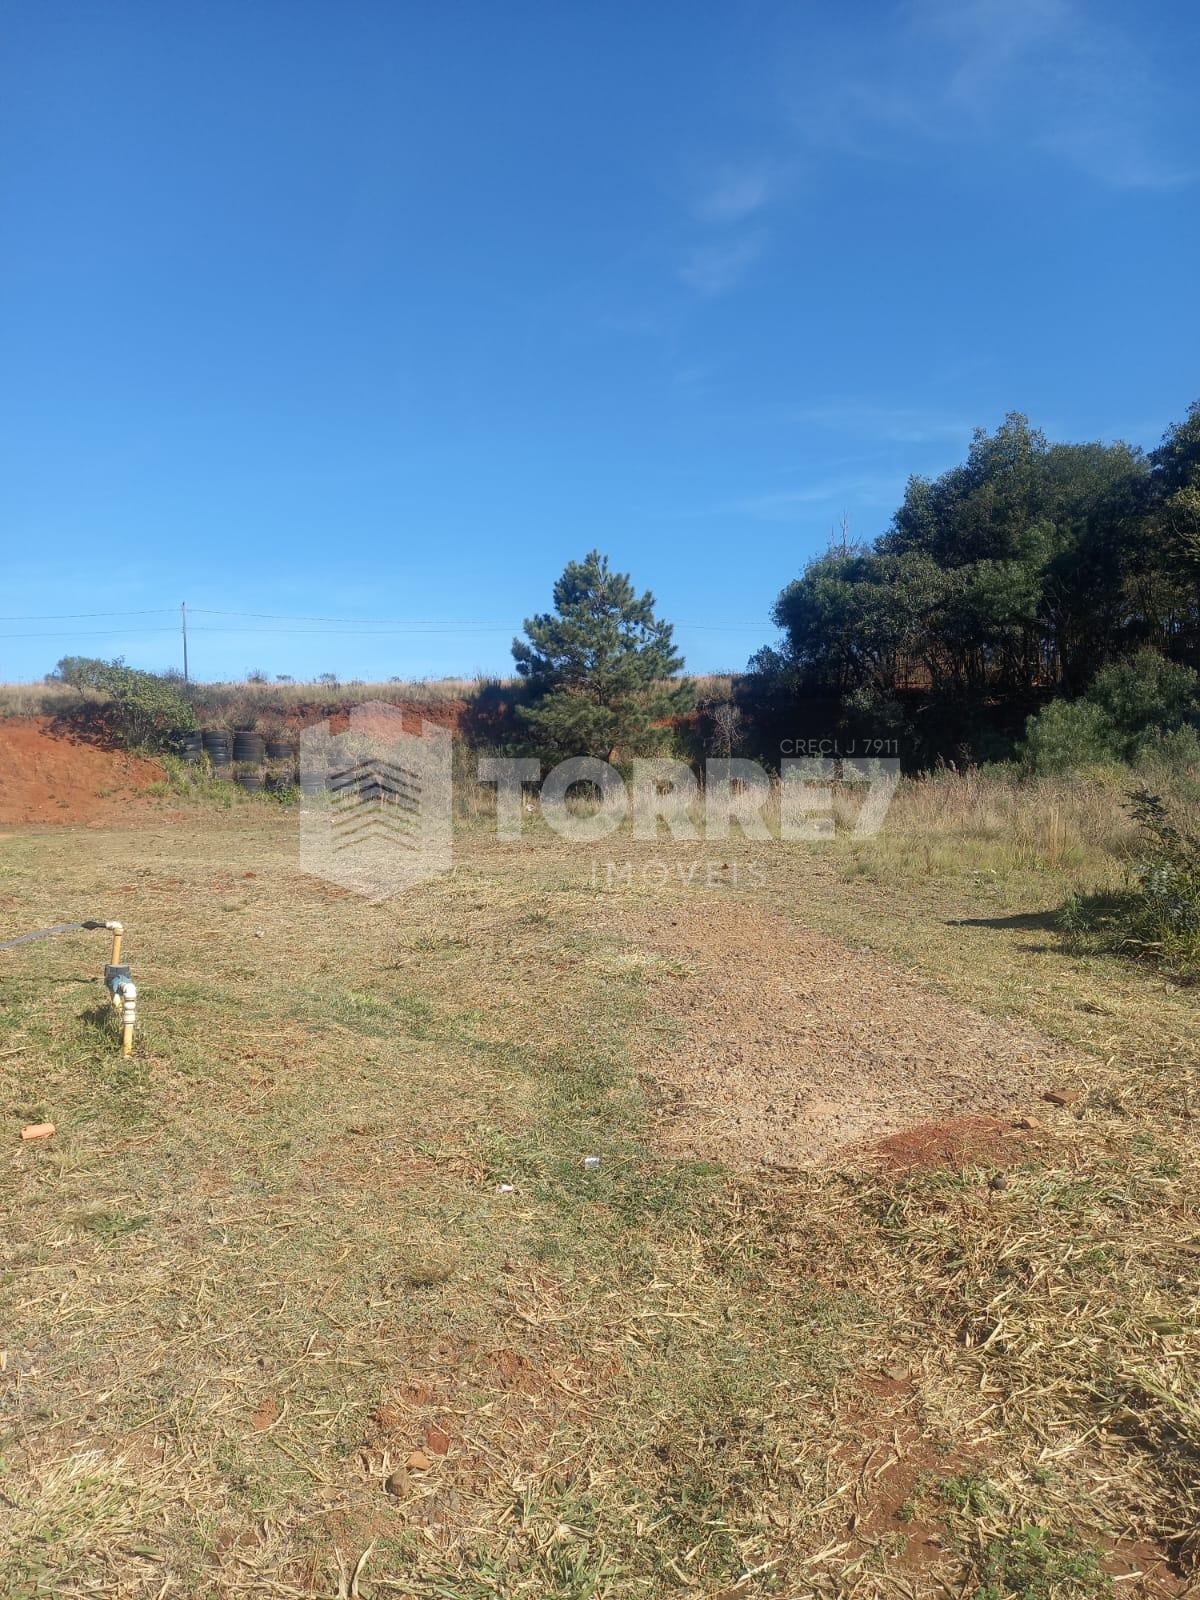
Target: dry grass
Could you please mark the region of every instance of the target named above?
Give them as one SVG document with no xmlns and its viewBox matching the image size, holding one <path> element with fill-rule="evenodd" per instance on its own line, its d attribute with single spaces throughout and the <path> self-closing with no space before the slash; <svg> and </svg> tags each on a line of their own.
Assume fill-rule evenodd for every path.
<svg viewBox="0 0 1200 1600">
<path fill-rule="evenodd" d="M 1088 871 L 1106 881 L 1120 874 L 1134 840 L 1136 828 L 1122 805 L 1135 776 L 1117 767 L 1071 778 L 1024 777 L 1016 768 L 997 767 L 960 773 L 944 771 L 901 781 L 882 835 L 859 853 L 865 862 L 873 863 L 881 878 L 992 872 L 1001 875 L 1026 872 L 1061 877 Z"/>
<path fill-rule="evenodd" d="M 62 683 L 0 683 L 0 716 L 24 716 L 57 715 L 75 711 L 86 705 L 98 705 L 103 703 L 103 697 L 90 690 L 81 690 Z"/>
<path fill-rule="evenodd" d="M 436 679 L 392 680 L 370 683 L 359 680 L 329 684 L 317 682 L 269 683 L 238 682 L 197 684 L 194 689 L 198 705 L 218 721 L 231 716 L 251 715 L 268 716 L 273 712 L 286 713 L 317 702 L 344 709 L 368 699 L 400 703 L 417 702 L 431 704 L 473 699 L 485 686 L 510 687 L 513 680 L 456 677 Z"/>
<path fill-rule="evenodd" d="M 476 678 L 446 678 L 370 683 L 359 681 L 330 684 L 312 682 L 270 683 L 238 682 L 193 684 L 192 691 L 198 718 L 208 726 L 281 726 L 293 712 L 320 706 L 327 715 L 370 699 L 394 703 L 436 705 L 474 699 L 485 687 L 511 688 L 511 681 Z M 0 684 L 0 715 L 58 715 L 73 712 L 86 705 L 103 703 L 102 695 L 53 682 L 37 684 Z"/>
<path fill-rule="evenodd" d="M 912 1398 L 902 1410 L 913 1435 L 906 1454 L 925 1466 L 908 1505 L 919 1519 L 938 1521 L 960 1561 L 979 1573 L 988 1547 L 1022 1528 L 1041 1527 L 1074 1549 L 1105 1553 L 1124 1541 L 1146 1560 L 1194 1577 L 1200 1568 L 1196 1466 L 1200 1445 L 1200 1393 L 1196 1374 L 1200 1320 L 1194 1268 L 1200 1245 L 1194 1210 L 1200 1175 L 1195 1148 L 1180 1153 L 1170 1136 L 1184 1110 L 1187 1074 L 1162 1104 L 1131 1106 L 1139 1091 L 1124 1093 L 1123 1115 L 1137 1119 L 1137 1132 L 1103 1155 L 1091 1135 L 1112 1122 L 1112 1086 L 1102 1073 L 1042 1160 L 1012 1173 L 1000 1195 L 989 1187 L 989 1169 L 890 1175 L 799 1188 L 792 1203 L 807 1225 L 807 1245 L 844 1253 L 848 1237 L 860 1244 L 850 1280 L 871 1296 L 901 1335 L 894 1350 L 900 1366 L 912 1372 Z M 968 1473 L 983 1487 L 952 1519 L 935 1491 L 939 1481 Z"/>
<path fill-rule="evenodd" d="M 1112 961 L 1072 961 L 1034 923 L 1074 869 L 1015 853 L 1006 874 L 986 865 L 998 841 L 961 795 L 959 818 L 975 825 L 952 866 L 884 876 L 890 857 L 920 861 L 916 811 L 898 813 L 904 840 L 769 849 L 761 890 L 669 889 L 652 901 L 669 920 L 673 894 L 706 893 L 715 917 L 751 915 L 759 900 L 914 966 L 928 981 L 999 1015 L 1017 1012 L 1088 1053 L 1074 1107 L 1039 1111 L 1046 1137 L 998 1193 L 988 1169 L 737 1174 L 665 1157 L 653 1143 L 653 1093 L 637 1072 L 674 1027 L 672 966 L 623 932 L 623 893 L 597 893 L 588 853 L 530 839 L 503 847 L 466 824 L 455 875 L 373 909 L 295 870 L 290 818 L 262 807 L 160 814 L 135 831 L 25 834 L 4 840 L 0 897 L 14 931 L 93 912 L 124 916 L 146 1021 L 137 1059 L 123 1065 L 80 977 L 103 957 L 83 936 L 4 954 L 0 990 L 10 1021 L 0 1067 L 10 1152 L 3 1221 L 7 1252 L 2 1593 L 24 1596 L 425 1596 L 565 1600 L 682 1594 L 748 1596 L 1097 1595 L 1124 1564 L 1150 1576 L 1120 1582 L 1122 1594 L 1181 1593 L 1195 1567 L 1200 1438 L 1195 1006 L 1186 994 Z M 20 1123 L 50 1118 L 60 1131 L 44 1146 L 18 1144 Z"/>
<path fill-rule="evenodd" d="M 29 947 L 3 976 L 14 1044 L 3 1065 L 9 1134 L 43 1108 L 60 1133 L 45 1147 L 18 1147 L 5 1224 L 12 1260 L 7 1373 L 9 1592 L 155 1594 L 164 1580 L 185 1594 L 330 1594 L 364 1556 L 361 1592 L 550 1595 L 675 1585 L 671 1571 L 723 1577 L 771 1551 L 768 1511 L 725 1499 L 730 1482 L 769 1483 L 778 1439 L 763 1421 L 800 1380 L 783 1340 L 784 1304 L 755 1319 L 755 1339 L 776 1347 L 761 1366 L 747 1359 L 753 1244 L 725 1222 L 730 1197 L 716 1175 L 659 1160 L 638 1138 L 640 1094 L 628 1068 L 628 1035 L 642 1008 L 640 963 L 626 964 L 615 941 L 588 935 L 576 896 L 472 869 L 398 907 L 373 911 L 294 872 L 285 822 L 235 816 L 129 835 L 22 838 L 8 861 L 7 898 L 35 923 L 57 902 L 121 904 L 147 1018 L 138 1060 L 125 1067 L 71 978 L 100 952 L 61 943 Z M 727 1270 L 710 1270 L 710 1239 L 726 1232 Z M 601 1152 L 600 1173 L 584 1172 L 582 1155 Z M 430 1465 L 405 1471 L 418 1448 Z"/>
<path fill-rule="evenodd" d="M 475 702 L 485 690 L 518 695 L 524 686 L 518 678 L 456 677 L 369 682 L 357 680 L 333 683 L 293 681 L 288 683 L 239 681 L 194 683 L 191 689 L 199 718 L 207 725 L 281 726 L 298 711 L 310 712 L 317 705 L 327 715 L 371 699 L 400 704 L 442 705 L 457 702 Z M 81 691 L 59 682 L 0 684 L 0 715 L 55 715 L 73 711 L 100 698 L 93 691 Z M 701 675 L 688 678 L 700 702 L 727 700 L 732 693 L 733 679 L 726 675 Z"/>
</svg>

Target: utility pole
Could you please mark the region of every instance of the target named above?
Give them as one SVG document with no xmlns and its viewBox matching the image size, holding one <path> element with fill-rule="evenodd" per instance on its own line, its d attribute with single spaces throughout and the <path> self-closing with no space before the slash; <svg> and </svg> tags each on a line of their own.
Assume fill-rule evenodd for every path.
<svg viewBox="0 0 1200 1600">
<path fill-rule="evenodd" d="M 181 622 L 183 657 L 183 674 L 185 685 L 189 682 L 188 659 L 187 624 L 186 603 L 181 603 Z"/>
</svg>

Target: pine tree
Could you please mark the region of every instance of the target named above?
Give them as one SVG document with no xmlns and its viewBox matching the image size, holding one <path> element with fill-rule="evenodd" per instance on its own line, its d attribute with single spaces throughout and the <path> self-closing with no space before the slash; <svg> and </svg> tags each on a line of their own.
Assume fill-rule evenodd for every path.
<svg viewBox="0 0 1200 1600">
<path fill-rule="evenodd" d="M 691 708 L 691 686 L 666 682 L 681 670 L 684 660 L 674 649 L 671 625 L 655 617 L 653 594 L 637 595 L 628 575 L 613 572 L 606 557 L 592 550 L 582 562 L 569 562 L 553 589 L 554 611 L 525 620 L 526 639 L 512 642 L 517 673 L 529 682 L 532 703 L 519 711 L 537 745 L 550 756 L 589 755 L 605 759 L 642 754 L 661 747 L 670 737 L 670 719 Z"/>
</svg>

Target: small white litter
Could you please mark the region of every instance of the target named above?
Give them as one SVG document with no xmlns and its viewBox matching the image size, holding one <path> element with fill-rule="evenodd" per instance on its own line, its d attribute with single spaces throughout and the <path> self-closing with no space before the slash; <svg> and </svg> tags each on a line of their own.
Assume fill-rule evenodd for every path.
<svg viewBox="0 0 1200 1600">
<path fill-rule="evenodd" d="M 600 1155 L 588 1155 L 583 1158 L 582 1163 L 584 1170 L 593 1171 L 599 1167 L 600 1163 Z"/>
</svg>

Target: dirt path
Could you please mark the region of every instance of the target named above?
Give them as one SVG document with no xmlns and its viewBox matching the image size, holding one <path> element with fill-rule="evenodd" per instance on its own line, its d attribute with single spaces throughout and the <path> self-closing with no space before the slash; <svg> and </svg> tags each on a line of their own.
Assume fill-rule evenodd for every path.
<svg viewBox="0 0 1200 1600">
<path fill-rule="evenodd" d="M 741 902 L 721 898 L 673 906 L 667 917 L 622 916 L 626 935 L 683 965 L 686 975 L 671 984 L 671 1010 L 691 1015 L 683 1042 L 657 1052 L 649 1068 L 660 1095 L 664 1137 L 670 1148 L 743 1166 L 757 1162 L 798 1168 L 824 1162 L 849 1148 L 921 1127 L 934 1137 L 948 1123 L 970 1126 L 982 1117 L 1006 1117 L 1031 1109 L 1045 1089 L 1069 1076 L 1071 1058 L 1062 1048 L 1029 1028 L 993 1020 L 942 997 L 882 958 Z"/>
</svg>

